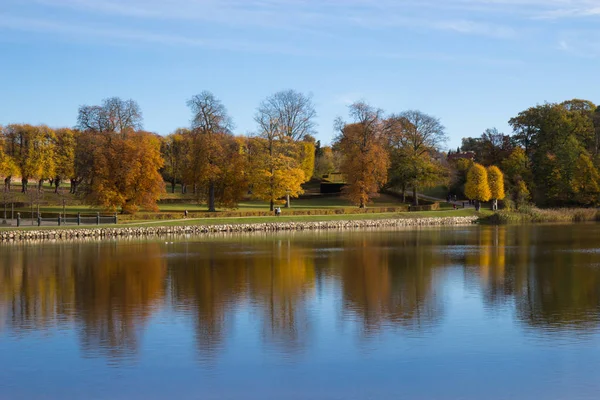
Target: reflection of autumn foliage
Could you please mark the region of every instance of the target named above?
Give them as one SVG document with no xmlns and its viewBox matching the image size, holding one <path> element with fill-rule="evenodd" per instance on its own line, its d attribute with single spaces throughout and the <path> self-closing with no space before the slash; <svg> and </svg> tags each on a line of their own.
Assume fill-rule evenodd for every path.
<svg viewBox="0 0 600 400">
<path fill-rule="evenodd" d="M 226 334 L 226 324 L 229 314 L 242 299 L 245 280 L 245 268 L 238 258 L 227 256 L 227 250 L 215 243 L 205 245 L 197 244 L 193 245 L 193 253 L 188 256 L 175 258 L 170 261 L 169 268 L 172 285 L 172 297 L 177 309 L 192 313 L 196 327 L 196 338 L 200 351 L 210 356 L 219 349 Z"/>
<path fill-rule="evenodd" d="M 119 356 L 135 352 L 137 345 L 139 327 L 150 315 L 157 304 L 164 296 L 165 271 L 158 244 L 121 245 L 111 246 L 82 245 L 78 246 L 67 245 L 12 248 L 0 256 L 0 308 L 4 309 L 13 330 L 20 333 L 53 327 L 62 323 L 74 320 L 80 322 L 83 345 L 86 351 L 97 351 L 113 356 Z"/>
<path fill-rule="evenodd" d="M 69 267 L 72 262 L 72 254 L 61 247 L 21 247 L 12 248 L 8 251 L 3 251 L 0 257 L 0 308 L 11 328 L 16 331 L 25 331 L 37 329 L 48 329 L 71 319 L 73 315 L 74 293 L 75 282 L 72 271 Z"/>
<path fill-rule="evenodd" d="M 164 297 L 166 270 L 160 246 L 155 243 L 141 243 L 139 244 L 92 247 L 84 247 L 77 253 L 73 267 L 76 281 L 76 299 L 77 315 L 82 324 L 81 332 L 84 348 L 88 351 L 100 351 L 111 356 L 119 356 L 135 352 L 137 349 L 139 328 L 149 317 Z"/>
<path fill-rule="evenodd" d="M 310 254 L 303 253 L 303 249 L 296 246 L 289 239 L 266 243 L 264 256 L 252 258 L 252 266 L 249 272 L 249 296 L 252 302 L 258 305 L 263 323 L 263 334 L 268 342 L 281 345 L 288 350 L 292 351 L 304 345 L 310 324 L 306 302 L 314 291 L 315 279 L 314 261 Z"/>
<path fill-rule="evenodd" d="M 341 263 L 341 280 L 345 308 L 361 319 L 366 334 L 374 332 L 389 324 L 419 329 L 429 326 L 439 320 L 443 308 L 436 291 L 435 269 L 443 265 L 444 260 L 442 254 L 431 252 L 429 248 L 420 243 L 421 232 L 414 232 L 415 236 L 392 237 L 380 234 L 366 235 L 361 239 L 347 243 L 349 249 L 343 253 Z"/>
</svg>

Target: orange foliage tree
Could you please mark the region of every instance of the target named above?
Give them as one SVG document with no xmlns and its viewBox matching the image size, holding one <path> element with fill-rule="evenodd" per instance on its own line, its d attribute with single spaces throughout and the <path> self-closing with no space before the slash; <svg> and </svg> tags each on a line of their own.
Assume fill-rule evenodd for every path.
<svg viewBox="0 0 600 400">
<path fill-rule="evenodd" d="M 378 196 L 378 192 L 387 181 L 389 164 L 389 157 L 385 147 L 385 140 L 382 133 L 381 118 L 382 111 L 374 108 L 363 102 L 359 102 L 350 106 L 350 113 L 356 122 L 347 124 L 339 119 L 337 123 L 340 132 L 336 145 L 343 156 L 341 171 L 344 175 L 346 180 L 344 192 L 348 199 L 361 208 L 365 208 L 371 199 Z"/>
</svg>

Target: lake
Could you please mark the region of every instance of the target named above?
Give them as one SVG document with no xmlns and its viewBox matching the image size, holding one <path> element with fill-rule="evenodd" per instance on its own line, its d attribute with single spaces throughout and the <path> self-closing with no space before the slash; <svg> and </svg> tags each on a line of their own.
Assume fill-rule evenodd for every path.
<svg viewBox="0 0 600 400">
<path fill-rule="evenodd" d="M 600 230 L 598 224 L 494 227 L 480 226 L 394 230 L 335 231 L 262 234 L 71 243 L 0 244 L 0 399 L 503 399 L 596 399 L 600 397 Z"/>
</svg>

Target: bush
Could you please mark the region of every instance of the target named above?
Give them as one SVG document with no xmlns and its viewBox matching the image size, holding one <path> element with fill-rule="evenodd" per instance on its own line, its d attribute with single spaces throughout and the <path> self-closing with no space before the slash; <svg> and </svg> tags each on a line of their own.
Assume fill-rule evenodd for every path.
<svg viewBox="0 0 600 400">
<path fill-rule="evenodd" d="M 496 224 L 529 223 L 556 222 L 577 222 L 600 221 L 600 214 L 596 208 L 585 209 L 581 208 L 577 209 L 541 209 L 531 206 L 522 206 L 516 211 L 501 210 L 486 218 L 485 222 Z"/>
</svg>

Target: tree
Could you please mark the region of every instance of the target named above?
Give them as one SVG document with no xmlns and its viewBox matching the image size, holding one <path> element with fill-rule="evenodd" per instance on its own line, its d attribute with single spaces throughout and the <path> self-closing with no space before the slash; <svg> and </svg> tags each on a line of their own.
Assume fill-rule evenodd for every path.
<svg viewBox="0 0 600 400">
<path fill-rule="evenodd" d="M 73 178 L 75 175 L 75 162 L 76 132 L 67 128 L 64 128 L 55 130 L 54 157 L 54 166 L 55 164 L 54 175 L 55 193 L 58 193 L 60 185 L 64 180 Z"/>
<path fill-rule="evenodd" d="M 190 145 L 191 157 L 190 165 L 192 169 L 192 182 L 203 195 L 198 195 L 198 199 L 207 198 L 209 212 L 216 212 L 215 190 L 220 178 L 224 167 L 228 162 L 227 155 L 222 152 L 223 137 L 231 134 L 233 123 L 221 101 L 208 91 L 204 91 L 198 95 L 193 96 L 187 103 L 192 111 L 192 141 Z"/>
<path fill-rule="evenodd" d="M 346 185 L 343 190 L 347 197 L 361 208 L 365 208 L 371 199 L 378 196 L 379 191 L 387 181 L 389 164 L 389 158 L 385 148 L 385 140 L 381 117 L 383 112 L 363 102 L 358 102 L 350 105 L 350 114 L 355 123 L 347 124 L 338 119 L 337 125 L 340 133 L 336 140 L 343 157 L 341 165 L 341 172 L 345 175 Z"/>
<path fill-rule="evenodd" d="M 183 128 L 184 129 L 178 129 L 173 133 L 164 138 L 162 142 L 161 152 L 165 161 L 164 174 L 165 180 L 171 182 L 171 192 L 175 194 L 175 190 L 177 182 L 182 182 L 184 161 L 186 147 L 185 144 L 185 140 L 189 137 L 191 132 L 187 129 Z"/>
<path fill-rule="evenodd" d="M 54 149 L 54 131 L 45 126 L 17 125 L 9 125 L 5 130 L 6 149 L 8 154 L 12 159 L 16 168 L 16 173 L 20 175 L 22 179 L 22 192 L 25 193 L 28 188 L 28 182 L 30 178 L 35 179 L 39 181 L 45 178 L 53 176 L 55 166 L 53 161 Z"/>
<path fill-rule="evenodd" d="M 105 209 L 116 211 L 119 207 L 123 213 L 135 213 L 141 208 L 154 211 L 158 209 L 156 204 L 164 190 L 164 182 L 159 172 L 163 165 L 163 160 L 160 153 L 160 140 L 157 135 L 146 132 L 124 132 L 121 136 L 115 137 L 107 135 L 100 136 L 94 151 L 93 160 L 93 178 L 89 185 L 86 198 L 90 203 L 101 206 Z"/>
<path fill-rule="evenodd" d="M 495 127 L 490 129 L 486 129 L 480 138 L 462 138 L 462 152 L 474 152 L 475 154 L 476 161 L 486 166 L 499 164 L 511 153 L 514 147 L 512 142 L 510 136 L 499 132 Z"/>
<path fill-rule="evenodd" d="M 469 170 L 467 176 L 467 181 L 465 187 L 465 194 L 469 199 L 477 201 L 477 209 L 479 209 L 479 202 L 487 202 L 491 197 L 491 193 L 488 181 L 488 175 L 486 169 L 481 164 L 475 163 Z"/>
<path fill-rule="evenodd" d="M 3 178 L 4 182 L 4 192 L 10 191 L 10 184 L 12 177 L 16 172 L 17 168 L 12 158 L 6 151 L 6 146 L 4 137 L 5 133 L 4 129 L 0 125 L 0 178 Z"/>
<path fill-rule="evenodd" d="M 278 135 L 287 137 L 294 141 L 301 141 L 314 134 L 316 125 L 315 121 L 316 113 L 311 97 L 293 90 L 284 90 L 276 93 L 270 96 L 261 103 L 257 113 L 260 117 L 260 120 L 268 124 L 271 121 L 277 121 Z"/>
<path fill-rule="evenodd" d="M 429 187 L 446 181 L 448 171 L 434 158 L 434 154 L 440 151 L 441 147 L 447 140 L 445 129 L 438 119 L 417 110 L 410 110 L 397 115 L 392 115 L 385 123 L 385 128 L 388 138 L 388 145 L 392 150 L 392 180 L 400 183 L 403 189 L 407 186 L 412 186 L 414 204 L 418 205 L 417 190 L 422 187 Z"/>
<path fill-rule="evenodd" d="M 600 175 L 589 156 L 582 152 L 577 159 L 573 178 L 570 182 L 572 192 L 573 192 L 578 203 L 585 205 L 594 205 L 598 203 L 600 192 Z"/>
<path fill-rule="evenodd" d="M 283 196 L 296 197 L 303 193 L 302 184 L 306 180 L 304 171 L 299 164 L 297 158 L 289 155 L 297 146 L 288 140 L 272 143 L 266 138 L 255 137 L 249 139 L 248 152 L 249 159 L 250 183 L 253 197 L 269 202 L 270 210 L 274 211 L 274 206 Z"/>
<path fill-rule="evenodd" d="M 490 196 L 493 202 L 492 204 L 492 208 L 494 211 L 498 209 L 498 200 L 502 200 L 505 196 L 504 187 L 504 176 L 502 172 L 498 167 L 494 166 L 490 166 L 487 170 L 488 180 L 490 192 Z"/>
<path fill-rule="evenodd" d="M 78 114 L 78 128 L 84 131 L 90 131 L 98 133 L 122 133 L 128 130 L 138 130 L 142 129 L 142 113 L 138 104 L 133 100 L 123 100 L 117 97 L 113 97 L 102 100 L 102 105 L 92 106 L 80 106 Z"/>
<path fill-rule="evenodd" d="M 321 147 L 319 143 L 315 153 L 315 159 L 314 176 L 321 178 L 325 175 L 335 171 L 334 157 L 332 149 L 330 146 Z"/>
</svg>

